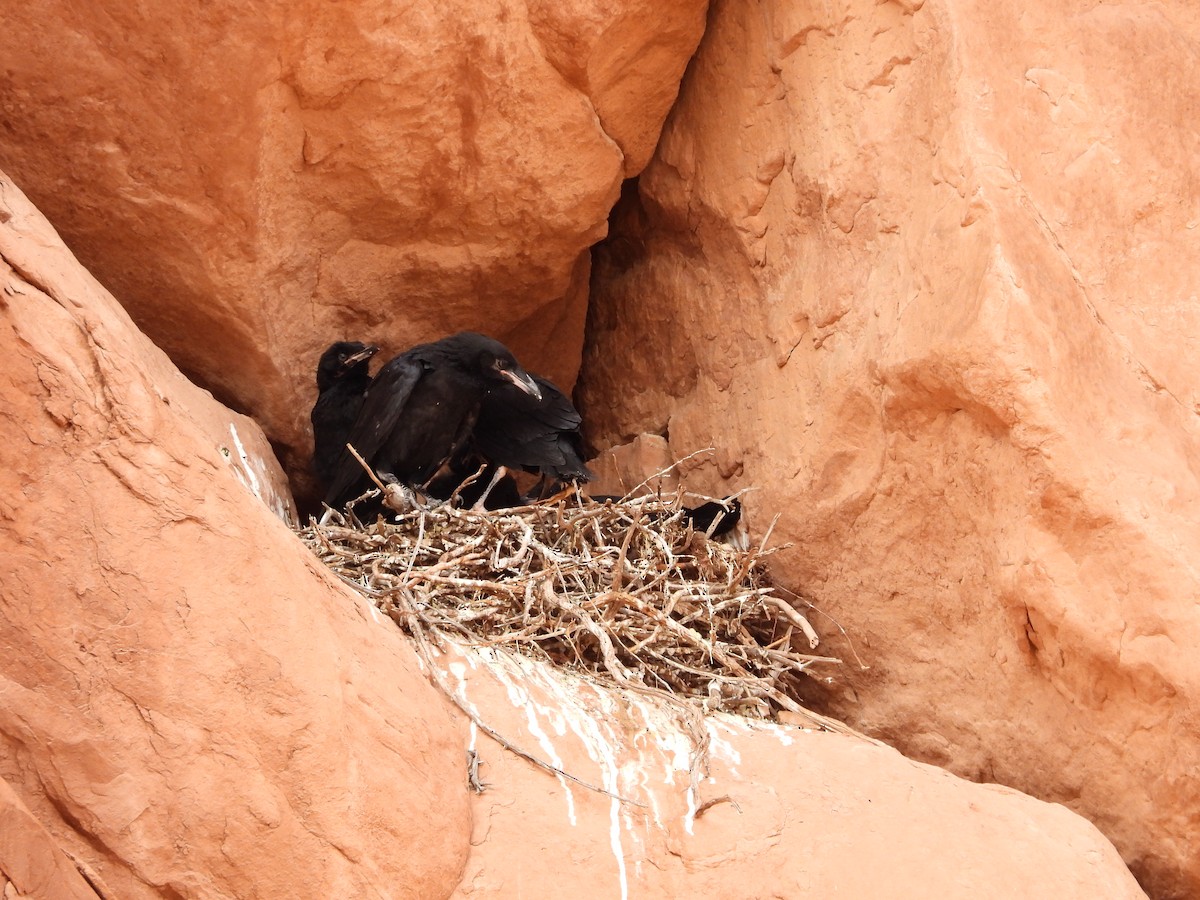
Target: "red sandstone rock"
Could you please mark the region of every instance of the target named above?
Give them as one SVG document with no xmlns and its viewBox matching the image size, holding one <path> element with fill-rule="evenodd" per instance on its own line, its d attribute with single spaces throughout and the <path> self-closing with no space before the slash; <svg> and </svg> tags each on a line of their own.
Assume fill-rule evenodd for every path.
<svg viewBox="0 0 1200 900">
<path fill-rule="evenodd" d="M 671 455 L 669 443 L 659 435 L 640 435 L 633 441 L 611 447 L 588 464 L 595 476 L 587 485 L 587 493 L 594 495 L 609 495 L 622 496 L 633 493 L 643 484 L 649 489 L 670 493 L 679 487 L 678 470 Z"/>
<path fill-rule="evenodd" d="M 852 680 L 840 708 L 914 753 L 1071 802 L 1110 833 L 1160 897 L 1196 888 L 1194 697 L 1196 495 L 1189 289 L 1196 241 L 1185 121 L 1193 105 L 1190 6 L 1026 8 L 933 0 L 848 6 L 824 19 L 795 4 L 718 5 L 713 34 L 662 151 L 602 260 L 588 412 L 609 439 L 667 430 L 676 453 L 718 444 L 710 486 L 758 484 L 748 515 L 786 511 L 780 534 L 797 542 L 784 573 L 845 622 L 874 668 Z M 801 737 L 804 757 L 776 750 L 777 732 L 722 738 L 745 759 L 741 782 L 718 753 L 715 785 L 752 802 L 714 805 L 687 831 L 675 798 L 674 831 L 630 828 L 613 854 L 612 803 L 581 798 L 586 831 L 564 829 L 562 811 L 539 806 L 546 777 L 494 749 L 484 778 L 530 778 L 528 789 L 477 802 L 477 850 L 466 856 L 467 812 L 451 721 L 398 635 L 328 579 L 245 487 L 288 512 L 262 436 L 185 382 L 0 180 L 1 550 L 6 565 L 0 599 L 0 775 L 61 849 L 90 868 L 108 896 L 440 894 L 499 891 L 578 864 L 581 886 L 649 883 L 660 893 L 732 893 L 782 871 L 770 889 L 879 889 L 862 860 L 881 860 L 896 885 L 1003 892 L 1033 869 L 1048 897 L 1133 894 L 1105 842 L 1067 813 L 921 770 L 869 745 L 862 766 L 786 781 L 809 760 L 854 754 L 825 736 Z M 477 6 L 389 7 L 81 6 L 10 10 L 0 37 L 0 162 L 18 169 L 73 243 L 180 364 L 237 406 L 259 414 L 299 467 L 315 354 L 335 335 L 402 344 L 484 320 L 528 361 L 561 380 L 574 370 L 592 242 L 620 177 L 641 166 L 704 7 L 632 4 L 578 15 L 546 4 L 480 17 Z M 19 844 L 33 875 L 18 874 L 5 843 L 0 868 L 18 892 L 25 877 L 78 890 L 61 857 L 23 817 Z M 606 768 L 568 745 L 562 760 L 603 777 Z M 647 875 L 635 835 L 661 851 Z M 597 696 L 609 728 L 626 710 Z M 837 786 L 809 807 L 811 781 Z M 917 869 L 934 847 L 945 869 Z M 848 832 L 832 831 L 846 796 Z"/>
<path fill-rule="evenodd" d="M 308 419 L 316 361 L 323 347 L 337 338 L 368 339 L 393 351 L 464 328 L 484 330 L 509 343 L 527 366 L 569 386 L 578 368 L 585 314 L 588 247 L 603 236 L 620 181 L 643 167 L 704 24 L 707 0 L 626 0 L 357 3 L 156 3 L 134 7 L 109 0 L 82 5 L 58 1 L 8 10 L 0 39 L 0 164 L 25 188 L 90 270 L 115 293 L 144 331 L 191 377 L 262 423 L 294 477 L 305 473 L 311 446 Z"/>
<path fill-rule="evenodd" d="M 475 798 L 473 847 L 455 897 L 748 897 L 928 898 L 932 897 L 1094 899 L 1144 896 L 1109 842 L 1089 823 L 1060 806 L 1043 804 L 1005 788 L 970 784 L 870 741 L 723 716 L 706 720 L 710 759 L 692 787 L 693 748 L 675 712 L 638 696 L 614 694 L 532 662 L 489 653 L 464 655 L 448 655 L 449 683 L 486 723 L 522 749 L 609 793 L 603 794 L 534 767 L 481 734 L 471 738 L 487 790 Z"/>
<path fill-rule="evenodd" d="M 0 472 L 6 480 L 0 517 L 0 554 L 6 562 L 0 602 L 0 862 L 5 896 L 89 896 L 79 872 L 105 897 L 549 896 L 572 890 L 581 896 L 805 896 L 1140 897 L 1111 844 L 1080 817 L 1005 789 L 971 785 L 868 742 L 723 718 L 708 722 L 709 770 L 690 793 L 690 752 L 673 710 L 601 690 L 528 662 L 447 655 L 443 679 L 490 726 L 566 771 L 635 801 L 632 806 L 545 773 L 472 732 L 431 688 L 400 631 L 333 579 L 249 489 L 234 463 L 215 446 L 212 422 L 237 420 L 244 447 L 260 447 L 255 430 L 178 376 L 100 287 L 85 276 L 12 184 L 0 178 L 0 379 Z M 489 792 L 468 801 L 463 749 L 477 751 Z M 277 484 L 280 471 L 262 459 L 256 464 Z"/>
<path fill-rule="evenodd" d="M 97 895 L 72 862 L 57 845 L 8 784 L 0 779 L 0 895 L 6 899 L 24 897 L 61 898 L 65 900 L 96 900 Z"/>
<path fill-rule="evenodd" d="M 1200 444 L 1195 287 L 1200 257 L 1195 120 L 1200 13 L 1185 0 L 1148 5 L 1042 4 L 964 0 L 816 5 L 778 0 L 755 6 L 718 1 L 655 158 L 625 200 L 594 267 L 590 345 L 583 375 L 584 416 L 601 446 L 644 431 L 667 433 L 676 456 L 713 443 L 721 452 L 699 485 L 717 494 L 752 484 L 745 517 L 761 529 L 778 512 L 777 540 L 794 544 L 777 562 L 777 574 L 844 625 L 869 670 L 848 669 L 831 709 L 920 759 L 1066 803 L 1098 824 L 1157 898 L 1200 895 L 1200 742 L 1196 741 L 1200 631 Z M 850 648 L 830 627 L 825 646 L 853 660 Z"/>
<path fill-rule="evenodd" d="M 0 869 L 16 888 L 42 897 L 81 895 L 54 844 L 88 871 L 105 897 L 313 897 L 391 895 L 423 898 L 446 894 L 466 858 L 469 823 L 457 729 L 447 707 L 429 687 L 403 637 L 328 574 L 272 511 L 284 479 L 255 424 L 226 410 L 184 379 L 136 329 L 110 295 L 81 270 L 47 224 L 8 180 L 0 178 L 0 583 L 0 776 L 20 799 L 0 793 Z M 32 813 L 54 840 L 27 822 Z M 263 503 L 247 486 L 255 477 Z"/>
</svg>

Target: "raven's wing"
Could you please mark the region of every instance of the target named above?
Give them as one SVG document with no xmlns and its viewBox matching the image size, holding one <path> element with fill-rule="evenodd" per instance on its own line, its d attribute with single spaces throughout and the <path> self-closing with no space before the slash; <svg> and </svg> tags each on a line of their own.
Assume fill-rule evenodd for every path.
<svg viewBox="0 0 1200 900">
<path fill-rule="evenodd" d="M 415 386 L 425 371 L 423 365 L 407 353 L 393 359 L 379 371 L 367 391 L 362 408 L 347 440 L 368 464 L 372 464 L 375 456 L 396 427 Z M 367 478 L 361 466 L 348 451 L 343 450 L 325 501 L 336 509 L 355 497 L 354 489 Z"/>
<path fill-rule="evenodd" d="M 582 424 L 582 418 L 569 397 L 550 381 L 539 376 L 533 376 L 543 395 L 540 402 L 527 395 L 523 395 L 536 408 L 535 414 L 543 423 L 560 431 L 578 431 Z"/>
<path fill-rule="evenodd" d="M 537 417 L 553 431 L 540 441 L 544 461 L 539 468 L 559 479 L 575 481 L 587 481 L 595 477 L 583 462 L 582 418 L 570 399 L 552 383 L 545 379 L 534 376 L 543 394 L 543 401 L 538 405 Z"/>
<path fill-rule="evenodd" d="M 346 384 L 339 381 L 320 394 L 310 414 L 314 439 L 313 466 L 323 487 L 328 487 L 333 480 L 347 440 L 361 410 L 365 393 L 363 384 Z"/>
<path fill-rule="evenodd" d="M 582 419 L 568 397 L 549 381 L 534 375 L 543 396 L 538 400 L 509 385 L 501 385 L 485 396 L 475 430 L 474 443 L 477 452 L 498 465 L 536 469 L 559 478 L 588 481 L 593 475 L 582 463 L 580 427 Z"/>
</svg>

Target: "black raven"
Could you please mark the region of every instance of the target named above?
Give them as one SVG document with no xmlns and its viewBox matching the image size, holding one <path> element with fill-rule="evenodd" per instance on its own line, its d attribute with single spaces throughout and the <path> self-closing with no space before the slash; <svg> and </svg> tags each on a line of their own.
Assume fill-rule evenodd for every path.
<svg viewBox="0 0 1200 900">
<path fill-rule="evenodd" d="M 463 332 L 435 342 L 419 345 L 397 356 L 381 368 L 367 390 L 362 408 L 347 440 L 375 471 L 410 486 L 422 486 L 462 449 L 470 437 L 481 406 L 489 390 L 506 383 L 537 399 L 541 390 L 502 343 L 474 332 Z M 347 452 L 340 455 L 325 502 L 337 509 L 363 492 L 370 483 L 358 462 Z"/>
<path fill-rule="evenodd" d="M 550 381 L 537 375 L 533 375 L 541 396 L 535 397 L 507 384 L 496 385 L 484 398 L 475 427 L 471 444 L 474 452 L 493 464 L 540 474 L 558 481 L 589 481 L 593 476 L 582 460 L 581 417 L 569 398 Z"/>
<path fill-rule="evenodd" d="M 338 342 L 331 345 L 322 355 L 318 364 L 316 378 L 319 395 L 311 411 L 314 441 L 313 466 L 324 490 L 330 485 L 351 430 L 363 405 L 365 393 L 371 381 L 368 369 L 370 359 L 380 348 L 356 342 Z"/>
<path fill-rule="evenodd" d="M 541 396 L 536 398 L 507 382 L 494 385 L 484 398 L 470 439 L 454 459 L 433 490 L 434 495 L 445 498 L 457 489 L 463 505 L 473 505 L 492 483 L 498 468 L 519 469 L 543 476 L 528 496 L 533 499 L 543 495 L 547 489 L 562 482 L 581 483 L 591 479 L 593 474 L 584 463 L 580 429 L 582 419 L 569 398 L 546 378 L 532 374 Z M 503 477 L 492 487 L 485 501 L 488 509 L 499 509 L 521 505 L 524 501 L 512 477 Z M 461 484 L 481 470 L 474 481 L 466 486 Z"/>
</svg>

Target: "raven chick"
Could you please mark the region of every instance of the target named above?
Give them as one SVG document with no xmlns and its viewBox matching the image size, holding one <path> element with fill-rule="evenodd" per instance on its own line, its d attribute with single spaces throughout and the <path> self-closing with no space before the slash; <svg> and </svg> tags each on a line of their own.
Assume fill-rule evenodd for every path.
<svg viewBox="0 0 1200 900">
<path fill-rule="evenodd" d="M 506 382 L 495 386 L 484 397 L 471 437 L 433 489 L 436 496 L 449 497 L 456 489 L 463 505 L 474 505 L 493 482 L 499 468 L 520 469 L 543 477 L 528 496 L 534 498 L 543 496 L 550 487 L 566 481 L 577 483 L 589 481 L 594 476 L 584 463 L 580 429 L 582 419 L 569 398 L 546 378 L 532 374 L 542 396 L 536 398 Z M 486 507 L 493 510 L 517 506 L 525 502 L 512 477 L 504 477 L 487 493 Z M 463 486 L 465 480 L 481 471 L 474 482 Z"/>
<path fill-rule="evenodd" d="M 586 482 L 594 476 L 582 460 L 581 417 L 569 398 L 547 379 L 533 375 L 541 393 L 539 397 L 524 393 L 507 384 L 496 385 L 484 398 L 473 434 L 472 447 L 479 455 L 493 464 L 540 474 L 558 481 Z"/>
<path fill-rule="evenodd" d="M 356 342 L 338 342 L 331 345 L 322 355 L 318 364 L 316 377 L 319 394 L 310 414 L 314 439 L 313 466 L 322 488 L 327 489 L 330 485 L 351 430 L 363 405 L 365 393 L 372 380 L 368 370 L 370 359 L 380 348 Z"/>
<path fill-rule="evenodd" d="M 502 343 L 474 332 L 463 332 L 435 342 L 419 345 L 393 358 L 377 374 L 367 390 L 362 408 L 347 440 L 374 470 L 410 486 L 422 486 L 459 452 L 470 437 L 481 406 L 488 391 L 506 383 L 538 399 L 542 391 Z M 327 504 L 338 509 L 367 489 L 370 480 L 348 452 L 340 455 L 327 497 Z"/>
</svg>

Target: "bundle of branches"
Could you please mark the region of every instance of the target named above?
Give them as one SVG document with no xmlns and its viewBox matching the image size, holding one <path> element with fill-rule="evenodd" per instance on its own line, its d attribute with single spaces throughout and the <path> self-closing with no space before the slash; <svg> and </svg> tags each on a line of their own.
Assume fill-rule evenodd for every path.
<svg viewBox="0 0 1200 900">
<path fill-rule="evenodd" d="M 829 721 L 806 710 L 795 700 L 798 681 L 812 666 L 839 660 L 811 655 L 818 637 L 803 615 L 773 592 L 763 561 L 773 552 L 764 545 L 742 551 L 693 530 L 683 514 L 681 498 L 649 495 L 599 503 L 573 492 L 537 504 L 497 511 L 473 511 L 448 505 L 409 512 L 390 525 L 381 519 L 365 526 L 349 515 L 303 529 L 301 538 L 329 567 L 422 641 L 440 634 L 458 635 L 469 644 L 509 647 L 627 688 L 696 702 L 706 711 L 725 711 L 766 718 L 784 709 L 825 727 Z"/>
</svg>

